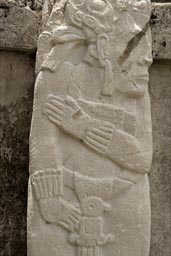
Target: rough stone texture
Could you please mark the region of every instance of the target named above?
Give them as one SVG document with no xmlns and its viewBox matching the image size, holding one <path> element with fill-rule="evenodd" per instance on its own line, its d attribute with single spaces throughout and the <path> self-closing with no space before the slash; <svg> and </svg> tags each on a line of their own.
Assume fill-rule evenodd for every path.
<svg viewBox="0 0 171 256">
<path fill-rule="evenodd" d="M 7 49 L 14 49 L 24 51 L 36 51 L 38 38 L 41 28 L 41 18 L 42 0 L 0 0 L 0 49 L 4 48 Z M 151 23 L 153 43 L 153 57 L 159 59 L 171 59 L 171 54 L 170 39 L 169 39 L 171 32 L 170 28 L 171 26 L 171 4 L 163 5 L 159 5 L 155 4 L 153 7 L 153 14 L 151 18 Z M 155 3 L 162 2 L 170 3 L 170 0 L 168 1 L 151 1 Z"/>
<path fill-rule="evenodd" d="M 23 51 L 36 51 L 37 45 L 37 40 L 40 32 L 41 24 L 41 13 L 37 11 L 34 11 L 29 8 L 29 6 L 25 7 L 21 6 L 13 1 L 7 0 L 9 1 L 0 0 L 0 49 L 9 49 Z"/>
<path fill-rule="evenodd" d="M 16 88 L 21 88 L 21 97 L 17 96 L 18 103 L 4 107 L 1 116 L 4 117 L 3 125 L 5 134 L 1 150 L 6 153 L 6 149 L 10 148 L 13 153 L 12 157 L 13 161 L 11 161 L 11 154 L 6 154 L 5 160 L 0 162 L 1 166 L 0 178 L 1 186 L 0 202 L 3 202 L 0 215 L 0 256 L 26 256 L 26 213 L 28 166 L 28 136 L 30 128 L 30 122 L 32 105 L 33 87 L 33 80 L 26 84 L 23 80 L 23 72 L 15 84 Z M 151 174 L 150 175 L 152 210 L 152 239 L 150 256 L 170 256 L 170 222 L 170 196 L 171 192 L 170 183 L 170 140 L 168 136 L 170 129 L 169 119 L 171 110 L 171 88 L 170 81 L 168 76 L 171 63 L 164 63 L 164 59 L 162 62 L 154 63 L 151 68 L 150 89 L 150 95 L 152 102 L 152 113 L 154 130 L 153 134 L 154 140 L 154 156 Z M 24 65 L 28 67 L 27 72 L 32 78 L 34 71 L 34 64 L 35 60 L 22 54 L 3 53 L 3 68 L 10 65 L 4 64 L 7 57 L 10 56 L 10 61 L 17 71 L 19 70 L 20 61 L 22 64 L 22 71 Z M 11 102 L 17 98 L 15 93 L 13 98 L 13 83 L 9 80 L 8 84 L 12 84 L 8 90 L 8 98 Z M 2 70 L 2 64 L 0 61 L 0 77 L 6 79 L 13 70 L 7 73 Z M 23 88 L 29 89 L 27 96 L 23 98 Z M 15 67 L 16 58 L 20 60 Z M 157 2 L 171 2 L 170 1 L 154 1 Z M 0 90 L 1 99 L 4 98 Z M 21 62 L 21 58 L 26 61 Z"/>
<path fill-rule="evenodd" d="M 151 251 L 150 256 L 171 256 L 171 114 L 171 62 L 157 61 L 152 65 L 150 72 L 151 73 L 150 80 L 150 92 L 152 107 L 152 117 L 153 131 L 154 151 L 153 162 L 150 175 L 151 193 L 152 215 L 152 228 Z"/>
<path fill-rule="evenodd" d="M 26 220 L 27 198 L 28 160 L 28 149 L 29 145 L 28 142 L 32 109 L 33 87 L 35 78 L 34 75 L 34 58 L 18 53 L 0 52 L 0 123 L 0 173 L 0 188 L 1 186 L 0 200 L 0 256 L 22 256 L 26 255 Z"/>
<path fill-rule="evenodd" d="M 132 256 L 149 256 L 151 217 L 148 172 L 149 174 L 152 157 L 152 137 L 150 101 L 147 88 L 149 79 L 148 69 L 152 62 L 151 45 L 151 35 L 148 24 L 151 12 L 150 1 L 116 1 L 71 0 L 67 1 L 56 1 L 49 10 L 49 18 L 44 30 L 39 37 L 37 59 L 37 76 L 35 87 L 32 122 L 30 136 L 30 172 L 28 202 L 28 256 L 35 256 L 99 256 L 114 256 L 112 254 Z"/>
<path fill-rule="evenodd" d="M 28 6 L 30 9 L 35 10 L 37 11 L 42 9 L 43 1 L 45 0 L 10 0 L 11 2 L 15 2 L 17 4 L 22 7 L 24 7 Z"/>
<path fill-rule="evenodd" d="M 15 53 L 3 52 L 3 57 L 1 57 L 1 64 L 3 59 L 3 70 L 0 64 L 0 68 L 1 80 L 3 75 L 4 80 L 8 80 L 8 90 L 1 95 L 1 99 L 7 98 L 8 105 L 4 105 L 1 114 L 1 123 L 5 137 L 1 135 L 1 143 L 3 142 L 1 149 L 3 159 L 0 163 L 0 182 L 1 190 L 0 199 L 1 203 L 0 214 L 0 256 L 26 256 L 27 247 L 26 244 L 26 215 L 27 193 L 28 167 L 28 162 L 29 158 L 28 151 L 28 139 L 30 128 L 30 123 L 32 108 L 33 89 L 34 79 L 34 59 L 21 54 Z M 171 252 L 170 243 L 171 245 L 170 222 L 171 195 L 170 176 L 170 151 L 171 137 L 170 130 L 171 94 L 171 86 L 168 77 L 171 67 L 171 63 L 154 62 L 150 70 L 150 85 L 149 89 L 152 106 L 152 114 L 153 128 L 154 154 L 152 168 L 150 176 L 152 214 L 152 231 L 150 256 L 170 256 Z M 17 82 L 11 82 L 15 79 L 8 79 L 10 72 L 4 72 L 5 69 L 9 70 L 10 62 L 13 67 L 11 77 L 16 71 L 21 60 L 20 69 L 23 70 L 26 65 L 31 78 L 26 84 L 21 75 L 17 77 Z M 14 95 L 14 86 L 20 93 Z"/>
<path fill-rule="evenodd" d="M 153 38 L 153 57 L 156 59 L 171 59 L 171 39 L 170 41 L 171 35 L 171 4 L 167 3 L 169 4 L 157 4 L 153 5 L 153 11 L 151 17 L 151 26 Z"/>
</svg>

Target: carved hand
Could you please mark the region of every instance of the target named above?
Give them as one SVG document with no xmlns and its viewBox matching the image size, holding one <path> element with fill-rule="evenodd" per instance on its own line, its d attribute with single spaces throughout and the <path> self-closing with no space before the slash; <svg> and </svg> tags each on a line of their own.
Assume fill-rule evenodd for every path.
<svg viewBox="0 0 171 256">
<path fill-rule="evenodd" d="M 46 102 L 44 106 L 44 114 L 47 115 L 48 118 L 58 126 L 63 128 L 69 124 L 73 120 L 75 115 L 81 110 L 79 106 L 75 100 L 72 97 L 68 96 L 65 99 L 61 97 L 59 97 L 55 95 L 49 95 L 47 104 Z"/>
<path fill-rule="evenodd" d="M 103 120 L 94 119 L 89 116 L 84 112 L 73 98 L 69 96 L 65 99 L 51 94 L 48 98 L 48 102 L 45 105 L 44 110 L 44 114 L 54 123 L 65 132 L 71 135 L 83 140 L 86 145 L 90 148 L 101 154 L 105 154 L 110 143 L 112 139 L 113 132 L 114 126 L 108 122 L 102 121 Z"/>
<path fill-rule="evenodd" d="M 41 215 L 46 222 L 50 223 L 54 223 L 59 225 L 67 229 L 68 230 L 73 232 L 74 230 L 78 228 L 79 222 L 81 217 L 81 213 L 80 210 L 67 201 L 61 198 L 63 192 L 62 191 L 62 185 L 64 184 L 61 184 L 63 181 L 61 177 L 61 173 L 60 171 L 52 170 L 47 170 L 45 171 L 39 171 L 32 175 L 32 182 L 33 190 L 35 194 L 38 204 Z"/>
<path fill-rule="evenodd" d="M 85 135 L 83 139 L 86 145 L 97 152 L 101 154 L 105 154 L 111 142 L 113 134 L 113 130 L 114 126 L 109 123 L 102 123 L 100 124 L 104 126 L 94 127 L 89 127 L 86 131 Z"/>
<path fill-rule="evenodd" d="M 65 98 L 59 97 L 55 95 L 49 95 L 47 104 L 45 102 L 44 109 L 44 114 L 56 125 L 65 132 L 76 137 L 80 138 L 84 132 L 85 128 L 85 122 L 88 117 L 82 110 L 75 100 L 70 96 L 68 96 Z M 82 128 L 78 123 L 80 120 L 84 122 L 81 124 Z M 81 134 L 81 135 L 78 134 L 82 133 Z"/>
<path fill-rule="evenodd" d="M 85 113 L 79 106 L 73 98 L 69 97 L 67 99 L 63 99 L 56 96 L 49 96 L 49 102 L 45 104 L 45 113 L 48 117 L 54 123 L 65 132 L 77 138 L 82 140 L 86 146 L 100 154 L 105 155 L 111 160 L 116 163 L 123 168 L 133 171 L 144 173 L 149 169 L 149 159 L 151 156 L 150 152 L 143 152 L 136 137 L 132 136 L 126 132 L 116 128 L 114 125 L 108 122 L 97 119 L 92 118 Z"/>
<path fill-rule="evenodd" d="M 63 227 L 71 232 L 75 231 L 74 230 L 78 229 L 79 223 L 81 217 L 81 213 L 79 209 L 75 207 L 70 203 L 69 202 L 62 199 L 52 198 L 41 199 L 39 202 L 40 211 L 42 216 L 46 222 L 51 223 L 55 223 Z"/>
<path fill-rule="evenodd" d="M 62 212 L 61 217 L 59 221 L 59 225 L 60 225 L 70 231 L 73 232 L 78 229 L 81 217 L 81 211 L 77 208 L 67 201 L 61 200 L 62 208 Z"/>
</svg>

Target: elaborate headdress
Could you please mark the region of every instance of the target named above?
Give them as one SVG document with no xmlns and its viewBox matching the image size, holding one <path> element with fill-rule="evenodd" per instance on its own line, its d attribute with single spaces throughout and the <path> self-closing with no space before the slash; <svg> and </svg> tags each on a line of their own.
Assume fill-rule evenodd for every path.
<svg viewBox="0 0 171 256">
<path fill-rule="evenodd" d="M 94 31 L 95 35 L 99 35 L 99 34 L 108 32 L 112 30 L 112 28 L 114 17 L 114 11 L 112 6 L 108 0 L 74 0 L 68 2 L 66 7 L 66 11 L 67 23 L 69 23 L 78 27 L 84 28 L 88 28 Z M 87 37 L 91 36 L 92 35 L 87 35 Z"/>
<path fill-rule="evenodd" d="M 72 0 L 67 3 L 66 8 L 66 18 L 67 24 L 81 28 L 87 41 L 96 42 L 99 56 L 99 60 L 102 65 L 104 69 L 104 83 L 102 89 L 102 94 L 109 96 L 112 94 L 113 86 L 113 77 L 112 66 L 107 51 L 109 47 L 107 33 L 113 30 L 113 22 L 117 19 L 114 14 L 114 10 L 109 0 Z M 105 47 L 105 52 L 104 50 L 102 54 L 101 46 L 103 43 L 103 50 Z"/>
</svg>

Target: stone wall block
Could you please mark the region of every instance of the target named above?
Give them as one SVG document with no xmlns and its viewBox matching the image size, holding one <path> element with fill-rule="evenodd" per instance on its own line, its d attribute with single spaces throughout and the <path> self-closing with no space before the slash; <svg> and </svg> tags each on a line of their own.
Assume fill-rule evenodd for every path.
<svg viewBox="0 0 171 256">
<path fill-rule="evenodd" d="M 159 4 L 160 3 L 156 4 L 153 4 L 153 10 L 151 18 L 151 25 L 153 41 L 153 57 L 156 59 L 171 59 L 171 3 Z"/>
<path fill-rule="evenodd" d="M 0 49 L 9 49 L 23 51 L 35 51 L 37 47 L 37 41 L 40 31 L 41 20 L 41 16 L 40 12 L 31 10 L 29 6 L 23 7 L 13 1 L 8 1 L 0 0 Z"/>
</svg>

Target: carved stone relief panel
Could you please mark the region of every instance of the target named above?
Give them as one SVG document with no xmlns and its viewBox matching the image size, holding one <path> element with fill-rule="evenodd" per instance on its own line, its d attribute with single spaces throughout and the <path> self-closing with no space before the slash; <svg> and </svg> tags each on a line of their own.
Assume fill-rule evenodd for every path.
<svg viewBox="0 0 171 256">
<path fill-rule="evenodd" d="M 148 23 L 150 16 L 151 9 L 149 0 L 72 0 L 50 1 L 46 0 L 44 4 L 44 26 L 38 42 L 37 63 L 36 67 L 37 77 L 35 87 L 34 103 L 30 141 L 30 174 L 28 202 L 28 255 L 33 256 L 124 256 L 148 256 L 150 240 L 150 204 L 148 174 L 151 165 L 152 151 L 151 118 L 148 85 L 149 76 L 148 69 L 152 61 L 151 52 L 151 37 Z"/>
</svg>

